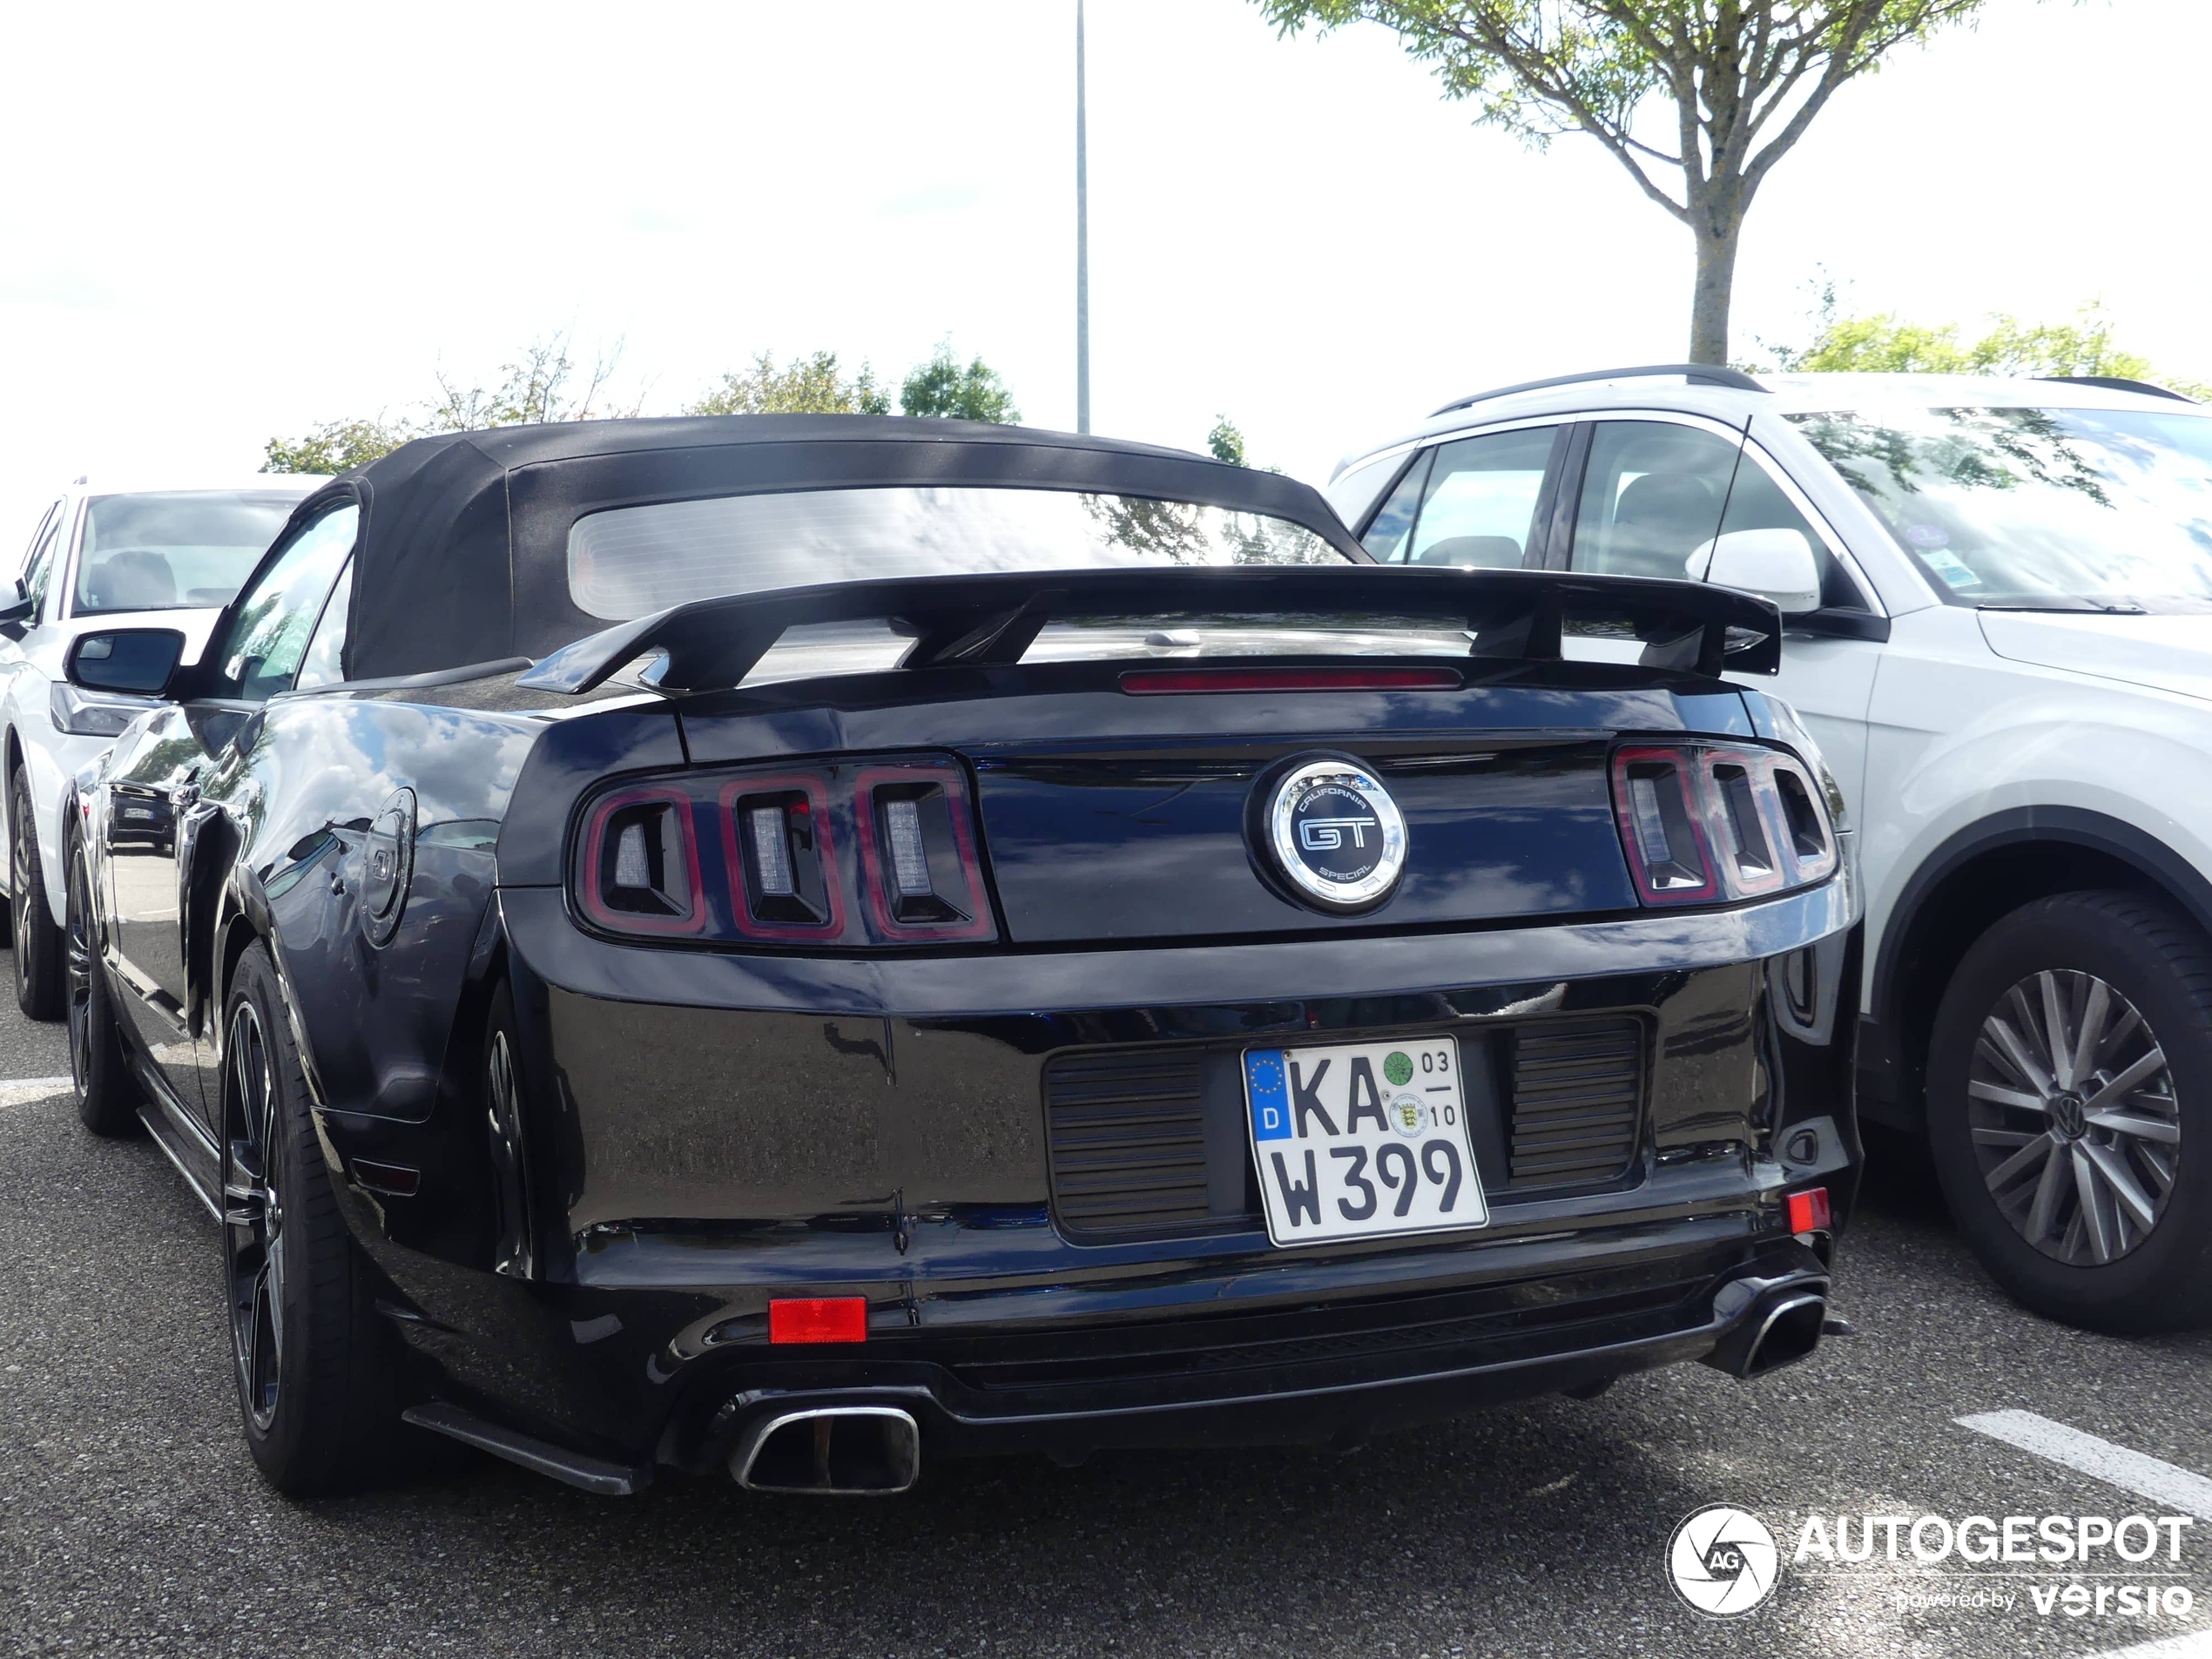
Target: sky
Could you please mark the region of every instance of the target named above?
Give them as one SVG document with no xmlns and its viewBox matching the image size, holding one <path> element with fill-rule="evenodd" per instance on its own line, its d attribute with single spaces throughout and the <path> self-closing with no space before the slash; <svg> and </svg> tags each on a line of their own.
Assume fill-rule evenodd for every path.
<svg viewBox="0 0 2212 1659">
<path fill-rule="evenodd" d="M 78 473 L 222 482 L 259 467 L 266 439 L 352 415 L 410 413 L 446 375 L 484 384 L 532 341 L 565 334 L 581 358 L 618 351 L 617 395 L 671 414 L 757 352 L 833 351 L 895 381 L 944 340 L 998 368 L 1031 424 L 1074 426 L 1073 0 L 848 0 L 836 7 L 731 1 L 608 7 L 460 0 L 356 8 L 217 3 L 10 7 L 0 23 L 12 90 L 0 107 L 0 537 L 28 537 L 50 489 Z M 1223 414 L 1245 431 L 1253 460 L 1320 482 L 1339 456 L 1476 388 L 1551 373 L 1681 358 L 1687 337 L 1690 240 L 1591 140 L 1564 137 L 1541 152 L 1473 121 L 1378 27 L 1279 40 L 1251 0 L 1089 0 L 1093 428 L 1193 448 Z M 2212 7 L 2201 0 L 1990 0 L 1983 19 L 1844 90 L 1754 205 L 1738 271 L 1735 351 L 1805 334 L 1810 280 L 1824 270 L 1853 310 L 1972 326 L 1995 312 L 2057 320 L 2101 300 L 2122 343 L 2176 374 L 2212 381 L 2212 309 L 2205 302 L 2202 64 L 2212 58 Z"/>
</svg>

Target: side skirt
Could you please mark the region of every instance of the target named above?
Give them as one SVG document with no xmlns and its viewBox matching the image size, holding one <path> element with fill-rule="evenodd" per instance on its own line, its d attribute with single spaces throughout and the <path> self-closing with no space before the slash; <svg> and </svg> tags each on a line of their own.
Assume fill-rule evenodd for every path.
<svg viewBox="0 0 2212 1659">
<path fill-rule="evenodd" d="M 171 1102 L 165 1089 L 147 1089 L 150 1097 L 138 1113 L 154 1143 L 176 1168 L 192 1193 L 219 1224 L 222 1214 L 219 1198 L 220 1157 L 218 1148 L 198 1123 Z"/>
<path fill-rule="evenodd" d="M 408 1407 L 401 1415 L 408 1423 L 468 1444 L 534 1472 L 601 1495 L 632 1496 L 651 1483 L 652 1466 L 629 1466 L 591 1458 L 482 1420 L 448 1403 L 432 1402 Z"/>
</svg>

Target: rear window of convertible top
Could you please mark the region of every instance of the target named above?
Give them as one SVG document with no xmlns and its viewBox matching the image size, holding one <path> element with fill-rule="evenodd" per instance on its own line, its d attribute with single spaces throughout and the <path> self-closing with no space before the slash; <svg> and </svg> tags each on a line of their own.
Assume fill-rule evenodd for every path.
<svg viewBox="0 0 2212 1659">
<path fill-rule="evenodd" d="M 622 622 L 699 599 L 873 578 L 1131 566 L 1331 563 L 1349 562 L 1319 535 L 1288 521 L 1207 505 L 1121 496 L 1026 489 L 885 487 L 730 496 L 609 509 L 581 517 L 570 529 L 567 549 L 569 590 L 577 606 L 593 617 Z"/>
</svg>

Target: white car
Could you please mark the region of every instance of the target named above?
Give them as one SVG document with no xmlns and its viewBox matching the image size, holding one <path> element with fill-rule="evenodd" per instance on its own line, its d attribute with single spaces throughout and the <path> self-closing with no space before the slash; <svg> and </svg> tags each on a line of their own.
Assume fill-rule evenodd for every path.
<svg viewBox="0 0 2212 1659">
<path fill-rule="evenodd" d="M 185 632 L 185 662 L 197 661 L 220 608 L 233 597 L 300 500 L 327 480 L 307 475 L 257 475 L 235 484 L 112 482 L 86 475 L 57 494 L 40 519 L 10 591 L 0 596 L 0 760 L 5 765 L 0 810 L 10 850 L 3 871 L 17 1001 L 25 1013 L 44 1020 L 63 1015 L 64 942 L 55 920 L 65 912 L 60 814 L 69 779 L 79 767 L 98 758 L 135 716 L 158 705 L 152 699 L 86 692 L 71 685 L 61 671 L 79 634 L 152 621 Z"/>
<path fill-rule="evenodd" d="M 1847 792 L 1868 904 L 1858 1069 L 1861 1116 L 1925 1136 L 1955 1217 L 1984 1264 L 2020 1301 L 2058 1319 L 2122 1332 L 2177 1328 L 2212 1319 L 2212 409 L 2136 382 L 1870 375 L 1773 376 L 1674 366 L 1545 381 L 1454 402 L 1413 432 L 1346 460 L 1329 494 L 1374 556 L 1389 562 L 1547 568 L 1716 580 L 1773 598 L 1789 623 L 1777 692 L 1797 706 Z M 1640 650 L 1634 641 L 1568 637 L 1562 651 L 1599 660 Z"/>
</svg>

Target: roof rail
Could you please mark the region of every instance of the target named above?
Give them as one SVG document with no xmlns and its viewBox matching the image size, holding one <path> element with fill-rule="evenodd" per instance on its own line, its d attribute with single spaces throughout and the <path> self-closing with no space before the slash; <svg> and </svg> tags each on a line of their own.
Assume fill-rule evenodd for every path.
<svg viewBox="0 0 2212 1659">
<path fill-rule="evenodd" d="M 1494 388 L 1450 402 L 1432 412 L 1431 418 L 1482 401 L 1521 393 L 1575 384 L 1635 377 L 1682 376 L 1689 383 L 1709 385 L 1762 393 L 1767 389 L 1746 373 L 1723 366 L 1695 364 L 1667 364 L 1615 368 L 1561 375 Z"/>
<path fill-rule="evenodd" d="M 2144 394 L 2194 403 L 2199 401 L 2177 391 L 2136 379 L 2101 375 L 2053 375 L 2033 377 L 2045 382 L 2084 384 L 2111 389 Z"/>
</svg>

